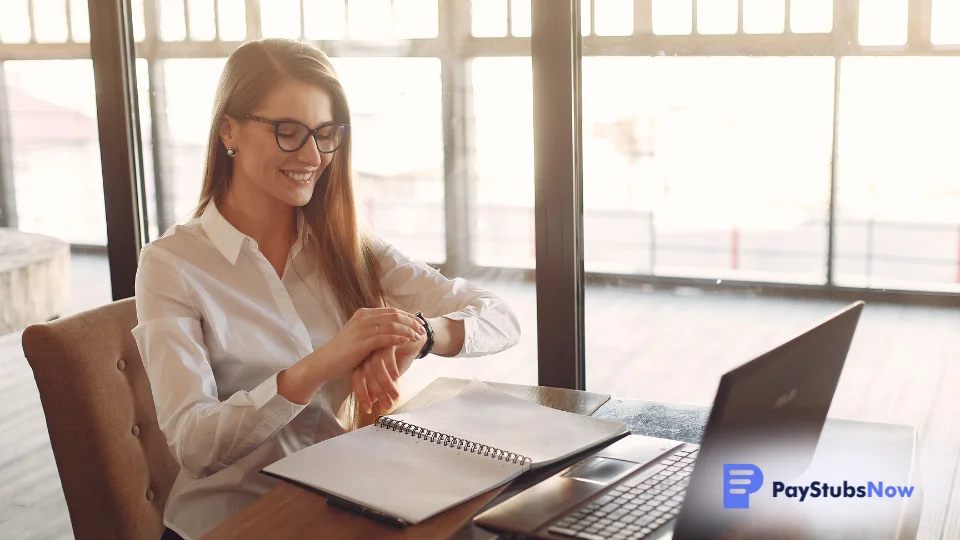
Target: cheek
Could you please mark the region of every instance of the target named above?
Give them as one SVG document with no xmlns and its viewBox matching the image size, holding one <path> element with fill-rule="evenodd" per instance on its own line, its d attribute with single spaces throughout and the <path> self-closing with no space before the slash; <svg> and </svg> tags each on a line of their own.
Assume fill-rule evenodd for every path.
<svg viewBox="0 0 960 540">
<path fill-rule="evenodd" d="M 276 152 L 269 149 L 264 149 L 260 148 L 256 153 L 249 151 L 244 155 L 244 160 L 243 169 L 246 177 L 254 183 L 264 187 L 275 184 L 275 177 L 280 174 L 279 171 L 286 157 L 278 148 Z"/>
<path fill-rule="evenodd" d="M 258 156 L 258 161 L 256 166 L 261 174 L 265 176 L 268 176 L 274 173 L 278 173 L 287 159 L 288 155 L 277 149 L 273 149 L 271 150 L 266 150 Z"/>
</svg>

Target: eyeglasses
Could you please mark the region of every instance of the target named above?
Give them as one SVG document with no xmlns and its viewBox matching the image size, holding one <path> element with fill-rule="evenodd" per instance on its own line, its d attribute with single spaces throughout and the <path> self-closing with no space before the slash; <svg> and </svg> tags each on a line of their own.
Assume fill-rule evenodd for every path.
<svg viewBox="0 0 960 540">
<path fill-rule="evenodd" d="M 288 152 L 295 152 L 302 148 L 310 136 L 313 135 L 318 151 L 324 153 L 331 153 L 337 150 L 346 136 L 350 126 L 347 124 L 331 123 L 312 129 L 302 123 L 294 121 L 275 121 L 247 114 L 245 118 L 263 123 L 273 125 L 275 129 L 276 141 L 281 150 Z"/>
</svg>

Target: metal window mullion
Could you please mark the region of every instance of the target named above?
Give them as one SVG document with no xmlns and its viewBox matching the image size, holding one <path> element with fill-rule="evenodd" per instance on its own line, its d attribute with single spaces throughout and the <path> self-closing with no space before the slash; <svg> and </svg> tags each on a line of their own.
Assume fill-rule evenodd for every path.
<svg viewBox="0 0 960 540">
<path fill-rule="evenodd" d="M 28 0 L 27 6 L 28 8 L 28 15 L 30 30 L 30 34 L 29 43 L 33 44 L 37 43 L 36 32 L 36 12 L 35 7 L 34 0 Z"/>
<path fill-rule="evenodd" d="M 247 40 L 254 40 L 259 38 L 261 34 L 261 19 L 259 5 L 261 0 L 245 0 Z"/>
<path fill-rule="evenodd" d="M 645 35 L 652 34 L 652 4 L 653 0 L 634 0 L 634 26 L 633 35 Z"/>
<path fill-rule="evenodd" d="M 834 69 L 833 92 L 832 133 L 831 160 L 828 201 L 826 281 L 825 285 L 829 288 L 835 285 L 836 258 L 837 208 L 839 157 L 839 119 L 841 71 L 842 58 L 839 54 L 834 57 L 835 63 Z"/>
<path fill-rule="evenodd" d="M 932 47 L 931 32 L 932 12 L 932 0 L 910 0 L 908 3 L 908 35 L 907 48 L 913 50 L 921 51 L 928 50 Z"/>
<path fill-rule="evenodd" d="M 438 7 L 440 20 L 439 38 L 444 44 L 441 58 L 443 150 L 444 154 L 444 223 L 446 255 L 441 271 L 450 276 L 460 275 L 472 267 L 471 248 L 471 229 L 476 213 L 476 176 L 474 168 L 474 136 L 472 86 L 470 59 L 463 55 L 463 44 L 470 35 L 470 5 L 466 2 L 440 2 Z"/>
<path fill-rule="evenodd" d="M 140 249 L 144 241 L 145 205 L 143 199 L 143 178 L 136 89 L 135 56 L 130 0 L 103 0 L 89 3 L 90 33 L 90 49 L 96 89 L 97 114 L 107 231 L 107 247 L 110 266 L 113 300 L 131 297 L 134 293 L 134 283 Z"/>
<path fill-rule="evenodd" d="M 784 34 L 788 34 L 792 33 L 791 26 L 791 0 L 784 0 Z"/>
<path fill-rule="evenodd" d="M 14 228 L 18 227 L 17 209 L 15 191 L 15 181 L 13 173 L 12 133 L 10 126 L 10 109 L 7 97 L 4 63 L 0 61 L 0 227 Z"/>
<path fill-rule="evenodd" d="M 171 147 L 166 115 L 165 82 L 165 72 L 163 60 L 158 58 L 152 58 L 148 60 L 149 84 L 149 100 L 151 119 L 151 135 L 152 145 L 151 150 L 153 163 L 154 181 L 154 189 L 157 211 L 157 231 L 159 235 L 176 223 L 175 206 L 175 194 L 172 184 L 173 177 L 171 164 L 172 152 L 167 152 Z"/>
<path fill-rule="evenodd" d="M 692 18 L 691 35 L 699 35 L 698 22 L 698 0 L 692 0 Z"/>
<path fill-rule="evenodd" d="M 222 41 L 220 27 L 220 18 L 219 14 L 220 8 L 220 0 L 214 0 L 213 11 L 214 9 L 214 20 L 215 34 L 214 41 Z M 301 8 L 302 6 L 302 0 L 301 1 Z"/>
<path fill-rule="evenodd" d="M 185 41 L 192 41 L 192 27 L 190 13 L 190 4 L 189 0 L 182 0 L 184 17 L 185 35 Z"/>
<path fill-rule="evenodd" d="M 580 84 L 581 33 L 579 0 L 532 0 L 532 39 L 534 146 L 537 315 L 538 327 L 538 379 L 540 385 L 576 389 L 585 388 L 583 297 L 582 172 L 580 129 L 581 108 L 579 88 Z"/>
<path fill-rule="evenodd" d="M 65 12 L 67 27 L 67 43 L 74 43 L 74 37 L 72 15 L 72 0 L 65 0 Z"/>
<path fill-rule="evenodd" d="M 844 56 L 861 52 L 862 48 L 859 43 L 859 0 L 834 0 L 833 33 L 833 40 L 835 47 L 834 54 L 837 58 Z"/>
<path fill-rule="evenodd" d="M 300 20 L 300 36 L 302 39 L 307 37 L 306 36 L 305 7 L 305 0 L 299 0 Z"/>
<path fill-rule="evenodd" d="M 831 156 L 831 163 L 829 183 L 826 277 L 826 288 L 835 287 L 837 250 L 836 248 L 839 162 L 839 125 L 841 98 L 841 74 L 842 60 L 845 52 L 854 52 L 860 50 L 857 34 L 858 20 L 858 0 L 835 0 L 833 18 L 834 67 Z"/>
<path fill-rule="evenodd" d="M 151 153 L 152 159 L 157 228 L 159 236 L 176 221 L 174 206 L 175 193 L 172 188 L 172 176 L 171 157 L 168 152 L 170 139 L 166 112 L 164 60 L 159 57 L 156 45 L 160 38 L 159 0 L 144 0 L 144 11 L 146 20 L 145 39 L 141 47 L 142 56 L 146 59 L 148 75 L 148 93 L 151 133 Z"/>
<path fill-rule="evenodd" d="M 737 0 L 737 8 L 738 12 L 737 21 L 737 34 L 744 34 L 744 24 L 743 26 L 744 18 L 744 0 Z"/>
</svg>

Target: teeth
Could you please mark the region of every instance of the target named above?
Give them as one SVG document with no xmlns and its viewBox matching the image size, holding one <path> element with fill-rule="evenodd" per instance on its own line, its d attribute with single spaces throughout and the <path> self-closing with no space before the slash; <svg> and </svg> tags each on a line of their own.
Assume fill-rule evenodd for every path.
<svg viewBox="0 0 960 540">
<path fill-rule="evenodd" d="M 282 171 L 285 175 L 294 180 L 303 182 L 311 179 L 314 173 L 294 173 L 287 171 Z"/>
</svg>

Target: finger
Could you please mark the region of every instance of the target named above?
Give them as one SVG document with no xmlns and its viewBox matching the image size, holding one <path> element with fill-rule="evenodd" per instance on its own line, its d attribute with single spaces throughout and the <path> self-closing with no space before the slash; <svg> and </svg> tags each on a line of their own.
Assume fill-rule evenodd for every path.
<svg viewBox="0 0 960 540">
<path fill-rule="evenodd" d="M 385 406 L 389 403 L 390 397 L 382 387 L 374 371 L 374 366 L 376 362 L 371 361 L 363 363 L 363 372 L 367 386 L 370 390 L 372 394 L 372 401 L 382 401 Z"/>
<path fill-rule="evenodd" d="M 404 324 L 395 322 L 384 321 L 372 324 L 372 333 L 377 335 L 377 326 L 379 323 L 379 334 L 384 334 L 384 333 L 402 336 L 414 341 L 421 337 L 417 330 Z"/>
<path fill-rule="evenodd" d="M 366 339 L 363 343 L 364 347 L 364 351 L 367 355 L 374 350 L 391 346 L 403 345 L 411 341 L 409 338 L 392 334 L 375 334 Z"/>
<path fill-rule="evenodd" d="M 399 391 L 397 387 L 396 377 L 391 375 L 386 365 L 387 361 L 384 357 L 386 352 L 393 348 L 386 349 L 381 349 L 374 353 L 375 357 L 371 368 L 381 388 L 391 401 L 395 399 L 399 398 Z"/>
<path fill-rule="evenodd" d="M 387 372 L 394 381 L 398 380 L 400 376 L 396 355 L 396 347 L 388 347 L 383 350 L 382 358 Z"/>
<path fill-rule="evenodd" d="M 394 323 L 409 327 L 418 333 L 426 333 L 420 320 L 414 315 L 400 310 L 396 310 L 392 312 L 381 313 L 371 317 L 375 322 L 386 323 Z"/>
<path fill-rule="evenodd" d="M 359 403 L 360 408 L 365 411 L 369 411 L 372 406 L 372 404 L 361 365 L 352 370 L 351 374 L 352 386 Z"/>
<path fill-rule="evenodd" d="M 355 391 L 361 409 L 365 411 L 369 409 L 373 404 L 370 398 L 370 390 L 367 386 L 366 377 L 363 376 L 363 370 L 359 365 L 352 370 L 350 377 L 353 381 L 354 393 Z"/>
</svg>

